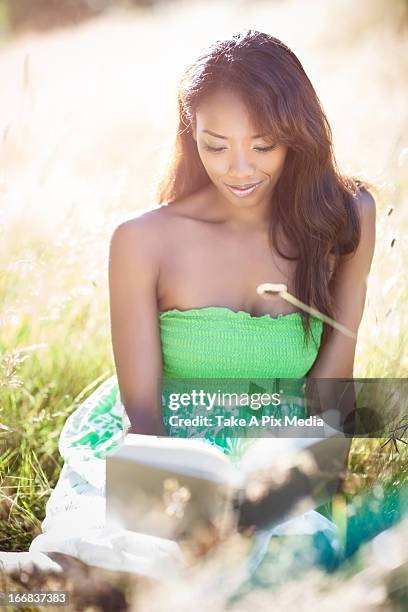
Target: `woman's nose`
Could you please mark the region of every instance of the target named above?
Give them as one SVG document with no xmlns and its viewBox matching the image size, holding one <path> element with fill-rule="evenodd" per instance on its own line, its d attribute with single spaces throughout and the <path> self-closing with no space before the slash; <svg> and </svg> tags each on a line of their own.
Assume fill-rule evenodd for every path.
<svg viewBox="0 0 408 612">
<path fill-rule="evenodd" d="M 244 152 L 238 152 L 233 155 L 230 164 L 229 174 L 238 178 L 241 177 L 247 177 L 252 175 L 254 170 L 254 166 L 249 160 L 247 156 Z"/>
</svg>

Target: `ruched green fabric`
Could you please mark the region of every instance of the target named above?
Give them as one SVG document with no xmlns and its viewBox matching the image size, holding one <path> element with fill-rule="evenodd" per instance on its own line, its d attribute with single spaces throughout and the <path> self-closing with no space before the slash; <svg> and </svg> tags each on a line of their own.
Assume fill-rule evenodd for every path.
<svg viewBox="0 0 408 612">
<path fill-rule="evenodd" d="M 319 349 L 323 327 L 322 321 L 314 316 L 311 320 L 312 330 L 312 340 L 305 345 L 301 316 L 298 312 L 280 315 L 273 317 L 269 315 L 253 316 L 244 311 L 234 311 L 225 307 L 210 306 L 182 311 L 177 309 L 160 312 L 161 337 L 163 360 L 163 376 L 172 378 L 261 377 L 302 378 L 310 368 L 315 360 Z"/>
<path fill-rule="evenodd" d="M 219 446 L 227 453 L 237 452 L 237 436 L 229 437 L 228 432 L 211 429 L 201 431 L 170 427 L 167 420 L 171 414 L 166 393 L 166 380 L 179 382 L 179 390 L 188 392 L 188 384 L 181 382 L 187 379 L 194 381 L 209 379 L 226 379 L 230 392 L 235 391 L 232 379 L 302 379 L 315 361 L 320 346 L 323 324 L 321 320 L 315 317 L 311 319 L 312 339 L 306 344 L 300 313 L 283 314 L 275 317 L 269 315 L 253 316 L 244 311 L 234 311 L 226 307 L 210 306 L 185 310 L 174 309 L 161 312 L 159 316 L 162 351 L 164 390 L 162 397 L 163 422 L 169 435 L 178 437 L 197 436 Z M 59 446 L 62 457 L 80 474 L 85 474 L 87 462 L 93 456 L 102 458 L 121 444 L 128 421 L 121 399 L 116 375 L 113 375 L 98 387 L 68 418 L 60 437 Z M 192 406 L 185 406 L 178 415 L 192 417 Z M 290 415 L 306 416 L 296 407 L 289 406 Z"/>
<path fill-rule="evenodd" d="M 322 321 L 314 316 L 311 321 L 311 339 L 306 342 L 300 313 L 281 314 L 275 317 L 268 315 L 254 316 L 244 311 L 234 311 L 226 307 L 210 306 L 182 311 L 178 309 L 160 312 L 160 319 L 163 365 L 163 420 L 169 436 L 188 437 L 197 436 L 202 437 L 219 446 L 227 453 L 239 456 L 242 451 L 242 440 L 251 435 L 250 429 L 231 426 L 221 427 L 201 425 L 196 427 L 171 426 L 170 416 L 176 414 L 169 409 L 169 394 L 190 393 L 198 387 L 210 393 L 245 393 L 264 392 L 269 394 L 281 390 L 286 398 L 294 397 L 283 406 L 268 408 L 268 414 L 278 417 L 286 416 L 306 417 L 304 406 L 297 400 L 302 393 L 302 379 L 315 361 L 319 349 L 323 328 Z M 211 410 L 212 422 L 216 414 L 233 415 L 246 420 L 255 412 L 247 406 L 234 407 L 216 406 Z M 206 414 L 206 410 L 190 404 L 177 409 L 178 416 L 187 418 Z M 214 379 L 225 379 L 224 385 L 214 384 Z M 278 379 L 292 379 L 283 384 L 276 386 Z M 262 379 L 260 385 L 253 384 Z M 187 378 L 192 380 L 191 387 Z"/>
</svg>

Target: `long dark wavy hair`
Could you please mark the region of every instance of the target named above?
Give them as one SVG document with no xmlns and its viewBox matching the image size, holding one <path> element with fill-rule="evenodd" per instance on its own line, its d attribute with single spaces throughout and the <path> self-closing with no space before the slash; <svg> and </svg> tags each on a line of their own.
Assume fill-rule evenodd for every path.
<svg viewBox="0 0 408 612">
<path fill-rule="evenodd" d="M 275 186 L 271 208 L 270 243 L 280 256 L 296 262 L 294 284 L 295 297 L 333 318 L 333 285 L 340 256 L 354 251 L 360 240 L 360 222 L 355 199 L 360 188 L 365 189 L 368 184 L 359 179 L 342 175 L 338 170 L 333 152 L 331 129 L 316 93 L 299 60 L 283 42 L 265 33 L 249 29 L 235 34 L 231 38 L 215 42 L 203 51 L 186 69 L 181 79 L 178 94 L 179 123 L 172 153 L 166 172 L 158 187 L 158 202 L 169 204 L 190 195 L 209 184 L 210 180 L 200 159 L 192 129 L 197 108 L 206 97 L 221 89 L 237 93 L 246 105 L 254 128 L 288 147 L 283 170 Z M 278 240 L 279 230 L 296 250 L 296 256 L 291 257 L 283 252 Z M 306 342 L 310 339 L 311 329 L 309 313 L 301 311 Z M 330 281 L 329 255 L 334 255 L 334 275 Z M 325 323 L 323 340 L 332 331 Z"/>
</svg>

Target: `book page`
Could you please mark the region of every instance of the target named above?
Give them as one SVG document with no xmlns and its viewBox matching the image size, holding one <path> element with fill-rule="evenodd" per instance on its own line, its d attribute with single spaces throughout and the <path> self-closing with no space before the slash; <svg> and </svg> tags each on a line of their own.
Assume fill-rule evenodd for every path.
<svg viewBox="0 0 408 612">
<path fill-rule="evenodd" d="M 128 434 L 125 438 L 124 443 L 120 449 L 115 453 L 115 457 L 132 462 L 139 463 L 188 475 L 226 483 L 235 486 L 236 481 L 241 481 L 236 469 L 228 457 L 219 449 L 202 439 L 187 439 L 135 434 Z"/>
<path fill-rule="evenodd" d="M 281 470 L 292 463 L 294 457 L 303 449 L 315 443 L 319 439 L 307 438 L 277 438 L 269 437 L 256 439 L 253 444 L 249 446 L 238 463 L 239 470 L 244 480 L 252 473 L 259 470 L 264 470 L 269 468 L 273 468 Z"/>
<path fill-rule="evenodd" d="M 296 456 L 301 454 L 305 450 L 325 440 L 335 437 L 345 438 L 338 423 L 338 416 L 336 411 L 325 411 L 325 421 L 323 427 L 310 428 L 307 436 L 301 436 L 295 435 L 296 431 L 288 427 L 283 431 L 277 433 L 283 437 L 267 437 L 255 439 L 253 443 L 244 452 L 238 463 L 239 469 L 244 479 L 251 473 L 255 471 L 267 469 L 269 467 L 281 470 L 288 466 L 292 465 Z"/>
</svg>

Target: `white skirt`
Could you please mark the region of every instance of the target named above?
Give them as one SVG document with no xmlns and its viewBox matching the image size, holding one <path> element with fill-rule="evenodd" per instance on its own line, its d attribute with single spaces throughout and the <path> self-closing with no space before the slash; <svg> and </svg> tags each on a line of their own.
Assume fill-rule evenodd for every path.
<svg viewBox="0 0 408 612">
<path fill-rule="evenodd" d="M 42 525 L 43 532 L 32 541 L 29 551 L 33 553 L 61 552 L 77 558 L 90 565 L 118 571 L 122 571 L 151 577 L 159 580 L 170 581 L 179 576 L 186 567 L 182 552 L 177 542 L 127 530 L 116 531 L 108 527 L 105 520 L 106 502 L 104 478 L 105 470 L 105 460 L 97 459 L 93 465 L 95 480 L 100 482 L 99 486 L 95 486 L 86 481 L 68 465 L 64 464 L 58 482 L 46 505 L 46 515 Z M 250 562 L 252 569 L 255 559 L 261 560 L 271 537 L 306 534 L 310 535 L 323 530 L 335 547 L 338 538 L 336 526 L 329 520 L 313 509 L 272 527 L 259 530 L 256 534 Z"/>
</svg>

